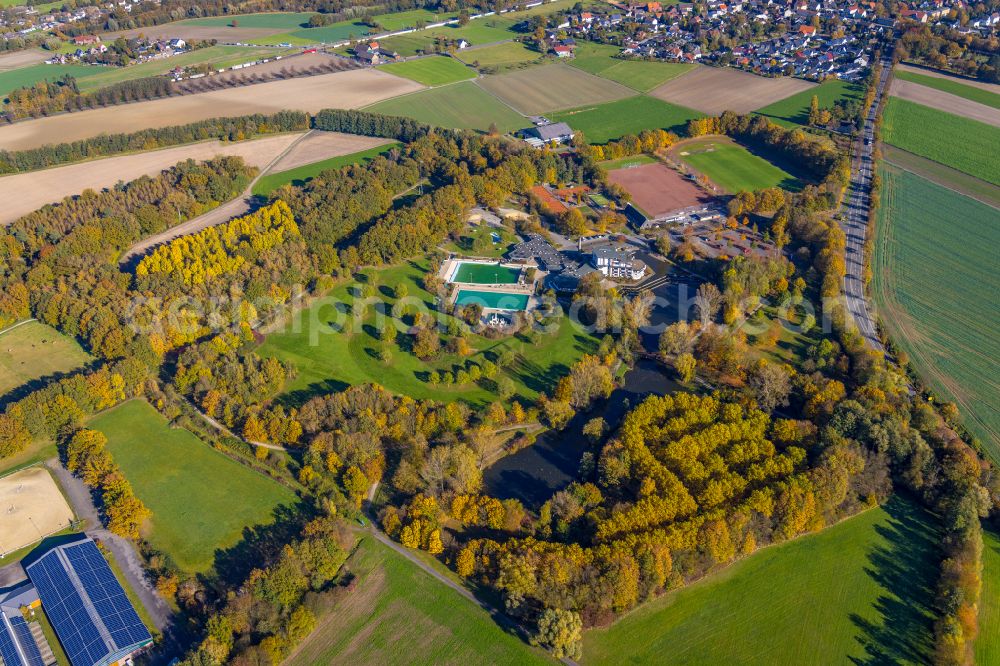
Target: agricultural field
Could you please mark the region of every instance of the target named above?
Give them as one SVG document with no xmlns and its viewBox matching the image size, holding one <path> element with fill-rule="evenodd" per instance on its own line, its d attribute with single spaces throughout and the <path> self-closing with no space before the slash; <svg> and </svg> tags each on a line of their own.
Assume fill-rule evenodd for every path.
<svg viewBox="0 0 1000 666">
<path fill-rule="evenodd" d="M 957 78 L 948 77 L 943 75 L 933 76 L 906 70 L 896 70 L 893 75 L 894 79 L 902 80 L 941 91 L 985 105 L 1000 109 L 1000 86 L 995 85 L 996 91 L 992 92 L 976 85 L 970 85 Z"/>
<path fill-rule="evenodd" d="M 890 88 L 890 94 L 894 97 L 905 100 L 964 118 L 988 124 L 1000 128 L 1000 108 L 985 104 L 938 89 L 900 79 L 893 79 Z M 982 94 L 982 90 L 969 88 Z"/>
<path fill-rule="evenodd" d="M 555 122 L 566 122 L 576 131 L 581 131 L 591 144 L 602 144 L 626 134 L 637 134 L 645 129 L 665 129 L 677 133 L 683 131 L 688 121 L 703 116 L 700 112 L 671 104 L 652 97 L 641 95 L 603 104 L 586 106 L 545 115 Z"/>
<path fill-rule="evenodd" d="M 5 101 L 5 97 L 12 91 L 19 88 L 31 86 L 44 81 L 55 81 L 66 75 L 76 77 L 81 85 L 86 77 L 100 75 L 109 70 L 118 68 L 82 64 L 52 65 L 43 63 L 0 72 L 0 107 Z"/>
<path fill-rule="evenodd" d="M 873 263 L 873 291 L 880 319 L 894 341 L 909 355 L 911 363 L 923 379 L 945 399 L 957 402 L 967 428 L 979 437 L 994 459 L 1000 459 L 1000 389 L 993 360 L 1000 357 L 1000 338 L 995 333 L 996 322 L 1000 320 L 1000 303 L 995 296 L 1000 290 L 1000 281 L 995 270 L 996 248 L 1000 242 L 1000 210 L 958 194 L 908 172 L 889 167 L 882 169 L 882 204 L 879 210 L 877 243 Z"/>
<path fill-rule="evenodd" d="M 1000 128 L 950 114 L 898 98 L 890 97 L 885 107 L 882 126 L 882 135 L 884 142 L 951 167 L 996 185 L 1000 185 L 1000 163 L 995 157 L 1000 154 Z M 969 150 L 970 137 L 974 137 L 976 150 Z"/>
<path fill-rule="evenodd" d="M 381 27 L 380 31 L 386 31 L 390 32 L 417 27 L 418 23 L 431 24 L 456 19 L 458 15 L 456 12 L 447 12 L 437 13 L 423 8 L 400 12 L 381 14 L 372 17 L 372 21 Z"/>
<path fill-rule="evenodd" d="M 510 40 L 517 34 L 509 29 L 516 22 L 505 15 L 501 17 L 494 16 L 475 20 L 464 26 L 453 24 L 420 31 L 410 34 L 396 36 L 380 40 L 380 46 L 397 52 L 403 56 L 411 56 L 426 52 L 431 52 L 437 39 L 453 41 L 464 39 L 474 46 Z"/>
<path fill-rule="evenodd" d="M 497 381 L 508 378 L 513 382 L 517 397 L 523 401 L 533 401 L 540 391 L 550 389 L 558 378 L 583 354 L 592 352 L 597 344 L 595 339 L 580 331 L 566 320 L 562 320 L 554 334 L 541 334 L 534 344 L 519 337 L 491 340 L 475 335 L 468 336 L 473 353 L 464 357 L 442 350 L 438 358 L 425 362 L 412 354 L 410 336 L 400 333 L 395 342 L 389 344 L 391 364 L 378 359 L 378 351 L 383 345 L 373 324 L 376 318 L 375 308 L 369 305 L 358 318 L 349 314 L 355 305 L 355 294 L 360 285 L 341 285 L 311 307 L 294 315 L 295 320 L 268 336 L 258 351 L 262 356 L 278 358 L 295 366 L 299 373 L 287 386 L 283 402 L 292 405 L 300 404 L 316 394 L 339 390 L 348 385 L 377 383 L 394 392 L 416 398 L 449 401 L 461 400 L 475 406 L 481 406 L 496 400 L 495 383 L 489 380 L 462 385 L 433 385 L 427 381 L 430 371 L 452 372 L 470 361 L 481 364 L 508 349 L 518 354 L 517 360 L 498 374 Z M 395 301 L 394 287 L 406 284 L 409 299 L 419 299 L 430 312 L 435 312 L 435 297 L 422 287 L 423 266 L 410 263 L 379 271 L 365 271 L 365 277 L 376 285 L 376 297 L 391 307 Z M 451 317 L 443 314 L 440 321 L 447 322 Z"/>
<path fill-rule="evenodd" d="M 29 321 L 0 333 L 0 404 L 8 393 L 27 383 L 44 378 L 69 373 L 89 363 L 92 359 L 75 340 L 38 321 Z"/>
<path fill-rule="evenodd" d="M 693 183 L 662 163 L 653 162 L 636 166 L 627 165 L 608 171 L 608 181 L 621 186 L 632 196 L 632 204 L 649 217 L 658 217 L 667 213 L 691 206 L 709 203 L 713 198 L 706 194 Z M 622 158 L 621 162 L 636 158 Z"/>
<path fill-rule="evenodd" d="M 269 82 L 255 85 L 78 112 L 0 126 L 0 145 L 11 150 L 22 150 L 47 144 L 74 141 L 103 133 L 127 133 L 149 128 L 184 124 L 219 116 L 221 109 L 228 116 L 275 112 L 287 109 L 300 110 L 314 113 L 325 108 L 357 108 L 422 88 L 418 83 L 371 69 L 358 69 L 322 75 Z"/>
<path fill-rule="evenodd" d="M 469 65 L 482 69 L 488 68 L 501 69 L 507 67 L 520 66 L 530 62 L 539 61 L 545 56 L 519 42 L 505 42 L 500 44 L 479 48 L 467 49 L 456 52 L 455 57 Z"/>
<path fill-rule="evenodd" d="M 779 187 L 792 191 L 800 190 L 803 185 L 801 181 L 784 170 L 729 139 L 721 137 L 706 137 L 683 142 L 675 147 L 673 154 L 682 161 L 706 176 L 717 185 L 728 192 L 753 191 L 770 187 Z"/>
<path fill-rule="evenodd" d="M 36 48 L 0 53 L 0 72 L 6 72 L 42 63 L 49 57 L 49 53 L 40 49 Z"/>
<path fill-rule="evenodd" d="M 525 115 L 534 115 L 591 104 L 599 104 L 633 96 L 636 92 L 626 87 L 562 64 L 552 64 L 499 75 L 485 77 L 478 82 L 482 87 Z"/>
<path fill-rule="evenodd" d="M 269 173 L 258 180 L 252 188 L 252 194 L 259 196 L 267 196 L 279 188 L 287 184 L 301 186 L 324 171 L 337 170 L 349 165 L 365 163 L 386 152 L 399 143 L 389 143 L 346 155 L 339 156 L 299 166 L 291 169 Z"/>
<path fill-rule="evenodd" d="M 620 52 L 620 47 L 589 42 L 582 42 L 577 47 L 575 56 L 569 64 L 589 73 L 620 83 L 640 92 L 647 92 L 666 82 L 691 70 L 696 66 L 689 64 L 634 60 L 624 60 L 611 57 Z"/>
<path fill-rule="evenodd" d="M 726 67 L 699 66 L 695 70 L 655 88 L 650 94 L 662 100 L 697 110 L 710 115 L 717 115 L 727 110 L 739 113 L 747 113 L 812 88 L 815 84 L 789 77 L 768 78 Z"/>
<path fill-rule="evenodd" d="M 817 533 L 765 549 L 705 579 L 642 606 L 606 629 L 589 630 L 585 635 L 583 664 L 656 663 L 668 654 L 670 664 L 745 664 L 920 663 L 930 662 L 933 635 L 931 608 L 939 555 L 931 516 L 909 501 L 894 496 L 884 507 L 873 509 Z"/>
<path fill-rule="evenodd" d="M 357 577 L 357 589 L 341 599 L 325 616 L 319 617 L 314 632 L 294 650 L 285 663 L 291 666 L 318 664 L 376 664 L 405 663 L 491 664 L 515 666 L 558 663 L 543 652 L 532 648 L 497 625 L 487 612 L 369 535 L 365 535 L 345 566 Z"/>
<path fill-rule="evenodd" d="M 470 79 L 477 77 L 476 72 L 458 60 L 445 56 L 433 56 L 420 59 L 383 65 L 377 68 L 383 71 L 410 79 L 427 86 L 438 86 Z"/>
<path fill-rule="evenodd" d="M 170 556 L 178 567 L 187 572 L 204 573 L 212 570 L 217 550 L 231 548 L 241 541 L 244 528 L 271 523 L 278 506 L 292 506 L 296 501 L 295 493 L 276 482 L 232 460 L 200 440 L 188 430 L 170 427 L 165 418 L 144 400 L 134 399 L 93 418 L 88 427 L 104 432 L 108 439 L 108 449 L 139 497 L 151 511 L 146 537 L 154 547 Z"/>
<path fill-rule="evenodd" d="M 894 165 L 966 196 L 973 198 L 996 208 L 1000 208 L 1000 187 L 929 159 L 908 152 L 884 143 L 881 148 L 884 159 Z"/>
<path fill-rule="evenodd" d="M 511 131 L 529 126 L 527 120 L 473 82 L 461 82 L 456 84 L 389 99 L 365 108 L 371 112 L 410 117 L 422 122 L 442 127 L 487 130 L 492 122 L 503 132 Z"/>
<path fill-rule="evenodd" d="M 188 25 L 209 27 L 222 26 L 232 26 L 235 22 L 239 28 L 266 28 L 278 31 L 286 31 L 302 27 L 307 27 L 310 19 L 315 13 L 311 12 L 271 12 L 240 15 L 230 15 L 190 19 L 178 23 Z"/>
<path fill-rule="evenodd" d="M 975 662 L 979 664 L 990 664 L 1000 662 L 1000 535 L 995 531 L 984 529 L 983 536 L 983 564 L 982 587 L 979 609 L 979 633 L 975 642 Z"/>
<path fill-rule="evenodd" d="M 269 37 L 265 40 L 255 40 L 256 43 L 269 44 L 288 42 L 299 45 L 306 45 L 320 43 L 331 43 L 342 42 L 353 38 L 361 38 L 370 33 L 370 27 L 357 21 L 343 21 L 326 26 L 314 28 L 307 28 Z"/>
<path fill-rule="evenodd" d="M 831 79 L 811 88 L 759 109 L 755 113 L 766 116 L 774 122 L 785 127 L 793 128 L 797 125 L 808 125 L 811 101 L 813 96 L 817 97 L 820 108 L 832 108 L 836 102 L 846 99 L 860 103 L 863 97 L 863 88 L 858 84 L 836 79 Z"/>
</svg>

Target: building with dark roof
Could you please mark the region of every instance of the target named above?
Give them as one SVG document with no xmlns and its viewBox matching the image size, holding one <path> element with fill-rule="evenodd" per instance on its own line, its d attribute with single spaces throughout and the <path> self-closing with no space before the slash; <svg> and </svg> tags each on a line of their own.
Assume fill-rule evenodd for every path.
<svg viewBox="0 0 1000 666">
<path fill-rule="evenodd" d="M 4 666 L 45 666 L 46 662 L 43 658 L 39 642 L 24 616 L 22 608 L 32 608 L 38 605 L 38 596 L 33 586 L 25 580 L 23 583 L 0 594 L 0 663 Z M 41 641 L 44 645 L 44 637 L 40 637 Z M 45 644 L 46 652 L 50 652 Z"/>
<path fill-rule="evenodd" d="M 123 660 L 152 642 L 152 638 L 95 542 L 84 534 L 79 539 L 56 546 L 23 566 L 72 666 L 108 666 Z"/>
</svg>

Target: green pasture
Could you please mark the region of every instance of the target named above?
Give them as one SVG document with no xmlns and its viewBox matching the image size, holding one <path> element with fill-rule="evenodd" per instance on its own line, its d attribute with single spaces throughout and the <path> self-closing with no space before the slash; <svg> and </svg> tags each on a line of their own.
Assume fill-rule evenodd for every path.
<svg viewBox="0 0 1000 666">
<path fill-rule="evenodd" d="M 386 152 L 392 148 L 401 145 L 395 141 L 384 145 L 375 147 L 347 155 L 343 155 L 304 165 L 289 170 L 268 174 L 260 178 L 253 186 L 252 193 L 258 196 L 267 196 L 279 188 L 287 184 L 301 186 L 324 171 L 337 170 L 349 165 L 365 163 Z"/>
<path fill-rule="evenodd" d="M 235 462 L 203 442 L 189 431 L 171 426 L 151 405 L 141 400 L 132 400 L 94 418 L 88 426 L 104 433 L 108 439 L 108 449 L 139 497 L 151 511 L 147 537 L 153 546 L 169 555 L 183 571 L 203 573 L 212 569 L 217 550 L 230 548 L 242 541 L 244 529 L 270 523 L 280 505 L 290 506 L 297 501 L 293 492 L 276 482 Z"/>
<path fill-rule="evenodd" d="M 607 171 L 624 168 L 639 166 L 646 164 L 656 163 L 657 159 L 645 154 L 640 154 L 624 157 L 619 159 L 602 161 L 600 165 Z"/>
<path fill-rule="evenodd" d="M 817 97 L 820 108 L 832 108 L 836 102 L 845 99 L 861 102 L 863 98 L 864 90 L 859 84 L 836 79 L 831 79 L 811 88 L 759 109 L 756 113 L 766 116 L 774 122 L 785 127 L 793 128 L 797 125 L 808 125 L 811 102 L 813 96 Z"/>
<path fill-rule="evenodd" d="M 567 122 L 574 130 L 582 132 L 589 143 L 602 144 L 628 134 L 637 134 L 646 129 L 664 129 L 676 132 L 683 131 L 689 120 L 703 116 L 700 112 L 643 95 L 639 95 L 616 101 L 546 114 L 547 117 L 555 122 Z"/>
<path fill-rule="evenodd" d="M 900 149 L 884 143 L 881 148 L 884 159 L 892 164 L 926 179 L 1000 209 L 1000 187 L 942 164 Z"/>
<path fill-rule="evenodd" d="M 366 534 L 345 565 L 357 578 L 357 587 L 326 615 L 319 617 L 316 629 L 293 652 L 286 662 L 290 666 L 321 664 L 394 664 L 398 663 L 524 665 L 559 663 L 501 628 L 487 612 L 388 547 Z"/>
<path fill-rule="evenodd" d="M 719 186 L 731 193 L 742 191 L 753 191 L 770 187 L 780 187 L 794 192 L 802 188 L 802 182 L 792 175 L 761 157 L 752 153 L 742 146 L 725 139 L 711 138 L 704 138 L 685 143 L 678 147 L 677 154 L 683 161 L 696 170 L 704 174 Z"/>
<path fill-rule="evenodd" d="M 414 60 L 383 65 L 378 68 L 398 76 L 410 79 L 427 86 L 438 86 L 475 78 L 477 73 L 454 58 L 443 56 L 431 56 Z"/>
<path fill-rule="evenodd" d="M 381 26 L 382 31 L 392 32 L 417 27 L 418 23 L 431 24 L 454 19 L 459 15 L 455 12 L 438 13 L 427 9 L 421 8 L 402 12 L 381 14 L 372 17 L 372 21 Z"/>
<path fill-rule="evenodd" d="M 501 68 L 507 66 L 521 65 L 529 62 L 541 60 L 543 55 L 536 51 L 530 49 L 520 42 L 506 42 L 479 48 L 468 49 L 456 52 L 455 56 L 465 63 L 482 68 Z"/>
<path fill-rule="evenodd" d="M 817 533 L 765 549 L 702 580 L 643 605 L 608 628 L 586 631 L 583 664 L 639 664 L 668 663 L 672 665 L 739 664 L 749 665 L 792 664 L 799 666 L 835 664 L 924 664 L 932 660 L 934 590 L 939 554 L 936 543 L 938 536 L 929 515 L 908 500 L 892 498 L 884 508 L 873 509 Z"/>
<path fill-rule="evenodd" d="M 984 530 L 983 537 L 984 545 L 982 559 L 983 563 L 982 584 L 979 609 L 979 634 L 975 642 L 975 663 L 980 664 L 989 664 L 1000 663 L 1000 536 L 996 531 Z"/>
<path fill-rule="evenodd" d="M 210 27 L 219 26 L 230 26 L 236 20 L 240 28 L 254 28 L 282 30 L 290 30 L 306 26 L 315 12 L 267 12 L 260 13 L 237 15 L 226 15 L 222 16 L 188 19 L 180 22 L 181 24 Z"/>
<path fill-rule="evenodd" d="M 410 117 L 422 122 L 446 128 L 453 128 L 486 130 L 494 122 L 501 132 L 508 132 L 528 126 L 528 121 L 520 115 L 474 83 L 468 81 L 405 95 L 380 102 L 364 109 L 371 112 Z"/>
<path fill-rule="evenodd" d="M 343 21 L 326 26 L 297 30 L 292 32 L 268 37 L 266 42 L 255 40 L 259 43 L 277 43 L 288 42 L 301 45 L 309 44 L 342 42 L 354 38 L 359 40 L 370 33 L 370 28 L 359 21 Z"/>
<path fill-rule="evenodd" d="M 0 73 L 0 102 L 12 91 L 19 88 L 31 86 L 44 81 L 55 81 L 66 75 L 70 75 L 77 78 L 79 86 L 83 86 L 85 78 L 99 76 L 105 72 L 116 68 L 78 64 L 71 64 L 63 65 L 42 63 L 19 68 Z"/>
<path fill-rule="evenodd" d="M 937 110 L 902 99 L 890 97 L 883 112 L 882 135 L 884 141 L 905 150 L 954 168 L 1000 186 L 1000 160 L 996 159 L 1000 152 L 1000 128 Z"/>
<path fill-rule="evenodd" d="M 357 283 L 339 285 L 325 298 L 294 315 L 295 319 L 281 330 L 270 334 L 258 350 L 264 357 L 275 357 L 296 367 L 297 375 L 288 385 L 283 402 L 294 405 L 304 402 L 314 395 L 339 390 L 351 385 L 377 383 L 394 392 L 416 398 L 449 401 L 460 400 L 480 407 L 497 399 L 495 382 L 488 380 L 462 385 L 432 385 L 426 380 L 431 371 L 455 372 L 469 362 L 480 364 L 509 349 L 517 354 L 517 360 L 497 376 L 512 380 L 519 400 L 532 402 L 540 392 L 549 390 L 579 357 L 596 349 L 596 340 L 562 318 L 552 333 L 540 333 L 534 341 L 518 336 L 492 340 L 470 333 L 467 338 L 473 353 L 464 358 L 443 349 L 436 358 L 425 362 L 412 353 L 412 337 L 404 333 L 413 314 L 406 314 L 402 320 L 391 318 L 399 333 L 394 342 L 385 342 L 379 338 L 377 307 L 391 308 L 396 301 L 394 288 L 404 283 L 408 291 L 407 300 L 445 325 L 453 317 L 436 313 L 436 297 L 423 288 L 421 279 L 425 269 L 422 265 L 410 263 L 379 271 L 365 271 L 365 279 L 374 281 L 373 301 L 357 301 Z M 377 356 L 383 347 L 389 350 L 392 359 L 387 363 Z M 444 333 L 442 341 L 451 337 Z"/>
<path fill-rule="evenodd" d="M 897 71 L 892 74 L 895 78 L 939 90 L 995 108 L 1000 108 L 1000 95 L 975 86 L 964 84 L 957 80 L 937 77 L 906 71 Z"/>
<path fill-rule="evenodd" d="M 45 378 L 49 378 L 69 373 L 87 364 L 93 359 L 74 339 L 41 322 L 33 321 L 0 332 L 0 403 L 6 394 L 29 382 Z"/>
<path fill-rule="evenodd" d="M 996 249 L 1000 244 L 1000 211 L 910 173 L 890 167 L 881 168 L 883 182 L 873 265 L 873 290 L 879 318 L 894 342 L 907 352 L 916 371 L 943 399 L 956 401 L 968 430 L 977 435 L 994 460 L 1000 460 L 1000 388 L 996 380 L 996 359 L 1000 357 L 1000 338 L 995 334 L 1000 315 L 1000 281 L 996 269 Z"/>
<path fill-rule="evenodd" d="M 393 50 L 404 56 L 410 56 L 433 51 L 435 42 L 439 38 L 454 41 L 464 39 L 474 46 L 510 40 L 517 34 L 509 29 L 515 22 L 505 15 L 477 19 L 464 26 L 453 24 L 432 29 L 422 30 L 411 34 L 401 35 L 380 40 L 380 44 L 385 48 Z"/>
<path fill-rule="evenodd" d="M 585 71 L 622 84 L 640 92 L 647 92 L 693 68 L 691 64 L 636 60 L 628 60 L 612 58 L 622 50 L 616 46 L 582 41 L 577 47 L 575 55 L 570 64 Z"/>
</svg>

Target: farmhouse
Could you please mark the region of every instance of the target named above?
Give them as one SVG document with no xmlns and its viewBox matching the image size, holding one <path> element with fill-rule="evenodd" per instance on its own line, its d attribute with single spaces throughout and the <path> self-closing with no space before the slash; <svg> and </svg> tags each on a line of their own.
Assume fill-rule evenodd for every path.
<svg viewBox="0 0 1000 666">
<path fill-rule="evenodd" d="M 397 60 L 399 59 L 399 54 L 395 52 L 380 47 L 377 41 L 376 42 L 361 43 L 354 47 L 354 52 L 356 57 L 361 63 L 372 65 L 376 65 Z"/>
<path fill-rule="evenodd" d="M 562 121 L 557 123 L 551 123 L 539 124 L 532 128 L 527 129 L 522 132 L 526 142 L 535 147 L 540 148 L 546 145 L 554 143 L 559 144 L 568 142 L 572 140 L 574 133 L 570 126 Z"/>
<path fill-rule="evenodd" d="M 646 264 L 640 260 L 633 258 L 630 252 L 620 248 L 612 248 L 602 247 L 594 251 L 591 256 L 591 262 L 594 267 L 606 276 L 613 278 L 623 278 L 635 281 L 642 278 L 646 270 Z"/>
</svg>

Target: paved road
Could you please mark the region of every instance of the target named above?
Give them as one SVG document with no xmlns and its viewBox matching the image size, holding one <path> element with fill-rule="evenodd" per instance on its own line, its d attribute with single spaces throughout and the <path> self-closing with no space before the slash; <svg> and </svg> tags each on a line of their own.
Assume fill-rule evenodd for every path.
<svg viewBox="0 0 1000 666">
<path fill-rule="evenodd" d="M 866 300 L 864 280 L 864 246 L 867 232 L 873 170 L 874 126 L 880 102 L 885 92 L 892 66 L 891 53 L 884 56 L 880 63 L 881 75 L 876 97 L 865 119 L 862 132 L 856 147 L 848 199 L 841 224 L 846 236 L 846 270 L 844 289 L 847 307 L 868 345 L 874 350 L 884 353 L 884 348 L 878 337 L 870 305 Z"/>
</svg>

